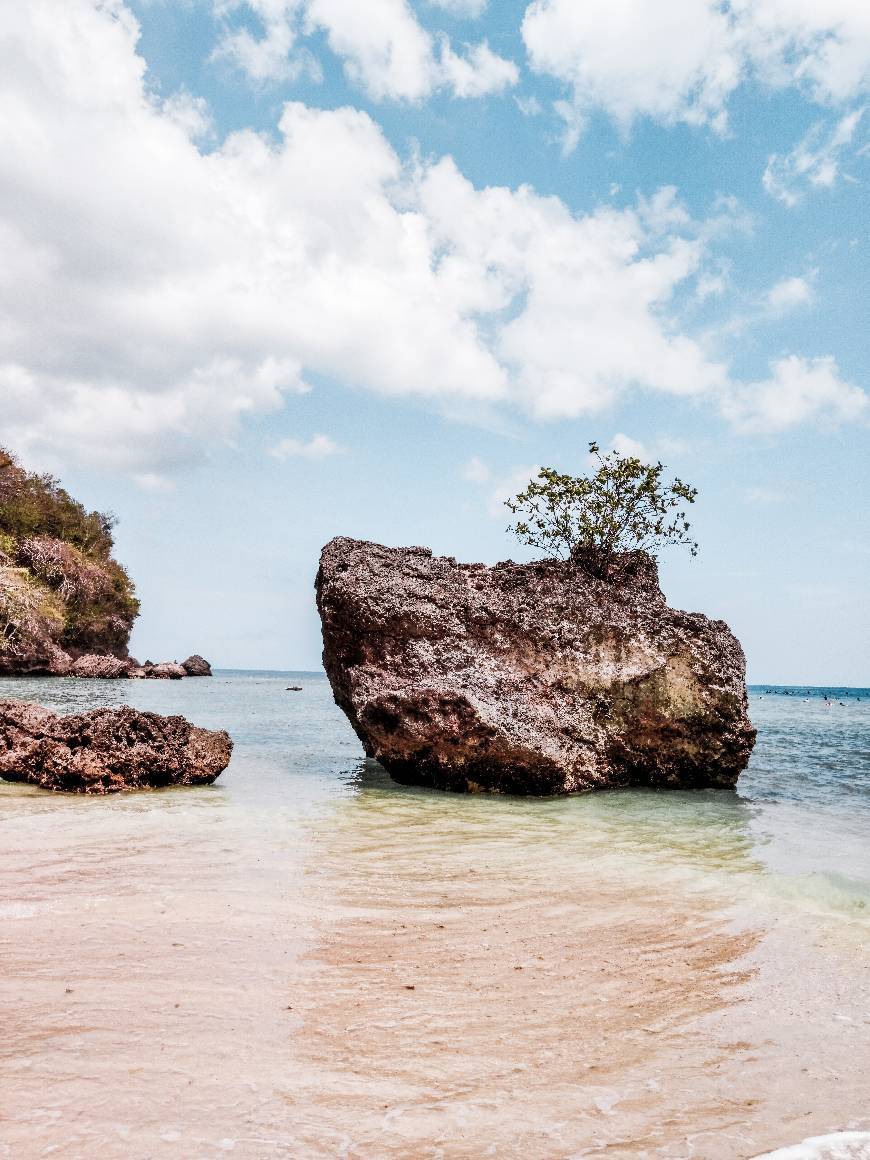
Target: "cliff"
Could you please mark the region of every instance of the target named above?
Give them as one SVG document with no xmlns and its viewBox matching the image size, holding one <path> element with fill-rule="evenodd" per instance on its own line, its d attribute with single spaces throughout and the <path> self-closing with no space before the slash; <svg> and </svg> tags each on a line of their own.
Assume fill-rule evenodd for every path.
<svg viewBox="0 0 870 1160">
<path fill-rule="evenodd" d="M 89 511 L 71 497 L 52 476 L 27 473 L 9 453 L 0 448 L 0 674 L 66 674 L 76 659 L 88 654 L 126 658 L 131 628 L 140 608 L 132 583 L 122 566 L 113 559 L 112 517 Z"/>
<path fill-rule="evenodd" d="M 486 790 L 539 795 L 635 785 L 669 788 L 733 787 L 747 763 L 756 737 L 747 715 L 744 654 L 725 623 L 669 608 L 661 592 L 654 561 L 639 552 L 626 561 L 625 576 L 618 582 L 592 579 L 575 565 L 554 561 L 488 567 L 435 557 L 425 548 L 396 549 L 340 537 L 323 548 L 316 587 L 324 641 L 324 663 L 338 705 L 345 711 L 369 757 L 379 760 L 397 781 L 460 791 Z"/>
</svg>

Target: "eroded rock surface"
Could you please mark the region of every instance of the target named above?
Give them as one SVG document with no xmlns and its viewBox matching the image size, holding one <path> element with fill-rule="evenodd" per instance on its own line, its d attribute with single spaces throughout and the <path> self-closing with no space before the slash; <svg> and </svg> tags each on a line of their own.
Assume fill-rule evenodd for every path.
<svg viewBox="0 0 870 1160">
<path fill-rule="evenodd" d="M 186 672 L 182 665 L 172 662 L 165 662 L 150 666 L 145 665 L 145 677 L 152 679 L 162 679 L 179 680 L 185 678 Z"/>
<path fill-rule="evenodd" d="M 128 790 L 211 784 L 229 764 L 233 744 L 227 732 L 198 728 L 179 715 L 167 717 L 126 707 L 59 716 L 35 704 L 17 701 L 0 701 L 0 777 L 9 781 L 26 782 L 49 790 L 90 794 L 107 794 Z"/>
<path fill-rule="evenodd" d="M 436 557 L 426 548 L 394 549 L 341 537 L 324 547 L 316 584 L 324 641 L 324 662 L 336 700 L 347 715 L 369 756 L 379 760 L 397 781 L 462 791 L 487 790 L 525 794 L 551 794 L 633 785 L 672 788 L 733 787 L 749 759 L 756 735 L 747 716 L 744 653 L 725 623 L 669 608 L 660 590 L 655 562 L 641 553 L 625 559 L 627 576 L 618 582 L 593 580 L 578 567 L 555 561 L 489 567 Z"/>
<path fill-rule="evenodd" d="M 85 655 L 76 660 L 69 671 L 69 675 L 77 678 L 90 679 L 126 679 L 130 673 L 133 662 L 113 656 Z"/>
</svg>

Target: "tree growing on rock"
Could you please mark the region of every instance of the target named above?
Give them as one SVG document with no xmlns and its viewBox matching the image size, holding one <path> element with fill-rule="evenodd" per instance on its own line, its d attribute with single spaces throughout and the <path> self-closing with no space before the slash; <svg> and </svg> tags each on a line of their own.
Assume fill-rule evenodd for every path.
<svg viewBox="0 0 870 1160">
<path fill-rule="evenodd" d="M 506 506 L 518 519 L 508 528 L 523 542 L 555 558 L 570 560 L 595 578 L 605 579 L 622 577 L 637 552 L 644 552 L 655 558 L 662 547 L 670 545 L 686 546 L 694 557 L 699 547 L 690 537 L 690 526 L 683 505 L 694 503 L 698 491 L 676 477 L 669 485 L 663 480 L 664 464 L 644 464 L 638 457 L 621 455 L 617 450 L 603 455 L 598 444 L 592 441 L 588 450 L 596 467 L 587 475 L 571 476 L 544 466 L 521 493 L 506 501 Z"/>
</svg>

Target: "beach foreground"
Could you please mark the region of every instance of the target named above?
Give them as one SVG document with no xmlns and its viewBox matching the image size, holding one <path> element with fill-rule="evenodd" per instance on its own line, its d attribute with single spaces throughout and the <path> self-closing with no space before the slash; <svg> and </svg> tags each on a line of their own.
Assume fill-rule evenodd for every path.
<svg viewBox="0 0 870 1160">
<path fill-rule="evenodd" d="M 205 727 L 228 727 L 236 743 L 233 764 L 216 786 L 86 801 L 0 784 L 0 904 L 3 938 L 0 1154 L 12 1157 L 435 1157 L 747 1157 L 827 1132 L 870 1128 L 865 1079 L 870 1024 L 870 860 L 864 839 L 870 814 L 870 698 L 826 706 L 820 697 L 751 696 L 759 747 L 736 793 L 621 793 L 540 801 L 458 797 L 395 786 L 377 766 L 361 764 L 357 743 L 322 677 L 295 675 L 304 692 L 290 696 L 287 676 L 219 674 L 213 682 L 109 686 L 84 681 L 2 681 L 2 696 L 30 697 L 66 711 L 119 703 L 186 715 Z"/>
</svg>

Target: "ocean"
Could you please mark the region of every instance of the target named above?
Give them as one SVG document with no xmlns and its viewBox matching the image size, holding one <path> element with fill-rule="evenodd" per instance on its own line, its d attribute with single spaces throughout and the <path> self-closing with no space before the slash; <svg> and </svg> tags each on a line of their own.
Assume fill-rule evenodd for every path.
<svg viewBox="0 0 870 1160">
<path fill-rule="evenodd" d="M 544 800 L 457 796 L 398 786 L 364 756 L 322 673 L 219 672 L 211 680 L 111 682 L 0 679 L 0 698 L 26 698 L 63 712 L 126 703 L 229 731 L 236 742 L 232 764 L 214 786 L 85 800 L 0 782 L 0 1157 L 124 1158 L 397 1157 L 650 1157 L 749 1158 L 817 1136 L 870 1132 L 870 690 L 752 687 L 749 704 L 759 743 L 735 793 L 622 791 Z M 859 1134 L 844 1156 L 870 1156 Z M 792 1156 L 833 1156 L 821 1144 Z"/>
</svg>

